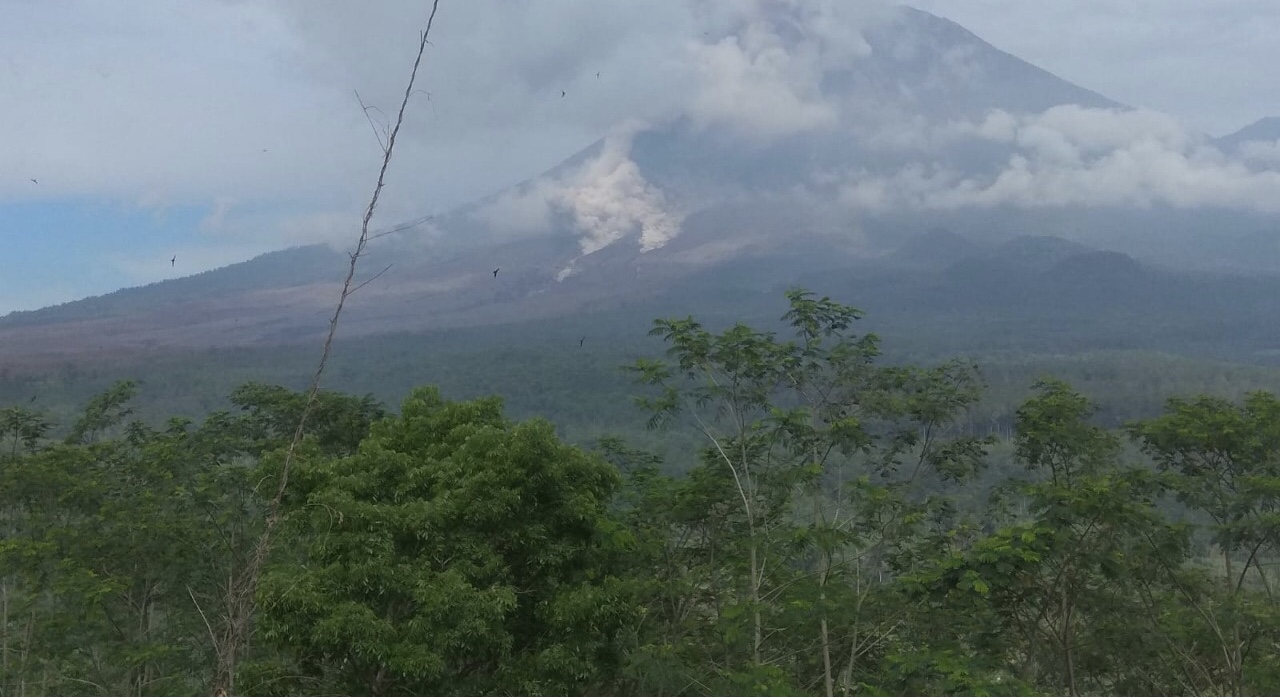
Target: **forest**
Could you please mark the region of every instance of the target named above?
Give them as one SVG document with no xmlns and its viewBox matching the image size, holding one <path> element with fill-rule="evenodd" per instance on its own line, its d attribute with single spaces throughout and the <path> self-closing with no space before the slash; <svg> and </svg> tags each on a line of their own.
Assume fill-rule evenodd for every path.
<svg viewBox="0 0 1280 697">
<path fill-rule="evenodd" d="M 0 409 L 0 695 L 210 695 L 220 666 L 233 665 L 228 694 L 257 695 L 1263 695 L 1280 693 L 1280 612 L 1272 590 L 1280 536 L 1280 397 L 1260 390 L 1236 399 L 1190 394 L 1170 400 L 1153 416 L 1116 425 L 1067 381 L 1037 378 L 1004 433 L 971 418 L 987 391 L 973 364 L 887 362 L 878 335 L 860 330 L 861 311 L 797 289 L 777 330 L 738 324 L 712 330 L 692 317 L 657 320 L 652 331 L 667 350 L 625 366 L 647 441 L 677 444 L 658 452 L 630 438 L 600 435 L 590 442 L 568 442 L 548 419 L 510 419 L 497 396 L 450 401 L 435 387 L 418 387 L 394 410 L 373 397 L 324 391 L 296 454 L 279 529 L 256 592 L 251 640 L 227 660 L 234 580 L 250 560 L 306 396 L 287 387 L 249 382 L 231 392 L 230 407 L 201 417 L 141 418 L 133 411 L 138 382 L 117 381 L 61 422 L 31 403 Z"/>
</svg>

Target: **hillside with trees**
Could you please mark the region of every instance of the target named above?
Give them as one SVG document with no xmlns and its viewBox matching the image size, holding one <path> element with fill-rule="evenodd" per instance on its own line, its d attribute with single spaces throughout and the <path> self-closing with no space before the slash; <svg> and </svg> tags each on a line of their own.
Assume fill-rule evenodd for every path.
<svg viewBox="0 0 1280 697">
<path fill-rule="evenodd" d="M 691 317 L 656 321 L 654 334 L 667 348 L 628 366 L 644 430 L 682 433 L 678 467 L 620 437 L 571 446 L 543 419 L 512 420 L 496 398 L 449 401 L 434 388 L 417 388 L 393 411 L 371 398 L 323 392 L 296 457 L 281 528 L 258 590 L 257 624 L 235 667 L 234 694 L 309 695 L 525 694 L 722 695 L 986 694 L 1263 695 L 1280 691 L 1280 617 L 1273 590 L 1280 488 L 1280 397 L 1261 391 L 1236 400 L 1188 395 L 1168 401 L 1159 414 L 1115 428 L 1100 426 L 1096 405 L 1062 380 L 1042 378 L 1016 410 L 1008 438 L 971 428 L 985 390 L 972 365 L 958 361 L 921 365 L 884 361 L 879 336 L 861 331 L 859 311 L 826 298 L 795 290 L 779 331 L 738 324 L 713 330 Z M 124 381 L 88 400 L 74 418 L 56 423 L 39 410 L 17 405 L 0 411 L 0 504 L 3 514 L 0 692 L 4 694 L 208 695 L 226 634 L 230 583 L 253 550 L 272 487 L 306 397 L 287 388 L 250 383 L 232 392 L 229 408 L 201 418 L 137 419 L 130 408 L 138 385 Z"/>
</svg>

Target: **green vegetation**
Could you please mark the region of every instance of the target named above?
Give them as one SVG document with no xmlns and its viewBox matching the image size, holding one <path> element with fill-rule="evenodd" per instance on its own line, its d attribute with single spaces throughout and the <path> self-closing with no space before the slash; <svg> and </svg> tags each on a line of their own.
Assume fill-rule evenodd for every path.
<svg viewBox="0 0 1280 697">
<path fill-rule="evenodd" d="M 538 338 L 489 365 L 484 382 L 412 390 L 392 414 L 375 397 L 324 392 L 296 461 L 285 513 L 258 597 L 256 634 L 237 668 L 234 695 L 1271 695 L 1280 692 L 1280 606 L 1274 597 L 1274 565 L 1280 560 L 1280 401 L 1268 388 L 1269 373 L 1122 353 L 1109 361 L 1062 357 L 1059 378 L 1034 379 L 1045 363 L 979 370 L 968 360 L 918 364 L 884 354 L 876 336 L 860 331 L 860 312 L 799 291 L 780 323 L 710 327 L 692 318 L 657 321 L 654 332 L 666 355 L 629 346 L 602 346 L 588 358 L 571 347 L 556 352 Z M 0 411 L 0 694 L 208 695 L 223 633 L 229 581 L 245 563 L 259 532 L 270 486 L 303 403 L 290 388 L 249 382 L 197 420 L 134 411 L 139 384 L 119 381 L 86 399 L 76 412 L 51 414 L 26 400 Z M 519 391 L 556 389 L 569 396 L 610 369 L 610 386 L 579 406 L 572 430 L 529 416 L 559 402 Z M 1219 396 L 1188 396 L 1152 405 L 1176 374 Z M 1064 379 L 1124 397 L 1105 411 Z M 464 393 L 485 388 L 523 404 L 512 420 L 499 399 Z M 451 370 L 482 371 L 458 346 Z M 356 359 L 335 365 L 335 382 L 352 380 Z M 146 385 L 163 384 L 161 363 Z"/>
<path fill-rule="evenodd" d="M 368 394 L 394 410 L 416 385 L 436 385 L 447 399 L 466 400 L 492 395 L 502 395 L 508 414 L 517 419 L 540 417 L 552 421 L 563 439 L 586 446 L 605 434 L 622 436 L 635 445 L 664 455 L 674 471 L 693 464 L 694 435 L 683 428 L 656 434 L 645 429 L 646 415 L 633 404 L 634 382 L 620 367 L 664 350 L 658 340 L 645 337 L 645 318 L 677 314 L 670 306 L 661 312 L 623 317 L 609 313 L 570 320 L 339 340 L 324 383 L 328 389 L 355 394 Z M 1100 421 L 1111 427 L 1158 415 L 1169 397 L 1199 394 L 1234 400 L 1259 388 L 1280 393 L 1280 367 L 1246 364 L 1143 349 L 1089 350 L 1018 350 L 1011 341 L 1003 348 L 984 348 L 968 340 L 934 341 L 920 331 L 870 314 L 864 321 L 884 339 L 885 362 L 930 364 L 960 355 L 978 366 L 986 391 L 965 417 L 974 430 L 1009 437 L 1017 406 L 1030 395 L 1033 381 L 1049 374 L 1068 381 L 1098 405 Z M 86 400 L 111 386 L 121 375 L 136 378 L 139 390 L 133 405 L 137 418 L 159 424 L 175 413 L 199 419 L 232 406 L 227 396 L 244 383 L 257 382 L 304 389 L 311 375 L 318 348 L 308 345 L 177 353 L 156 353 L 138 357 L 84 361 L 37 373 L 0 368 L 0 404 L 22 404 L 45 412 L 61 429 L 69 426 Z M 709 327 L 725 327 L 740 319 L 760 327 L 776 327 L 778 313 L 776 295 L 767 313 L 753 311 L 740 318 L 722 312 L 701 314 Z M 1021 324 L 1012 331 L 1020 337 L 1033 332 Z"/>
</svg>

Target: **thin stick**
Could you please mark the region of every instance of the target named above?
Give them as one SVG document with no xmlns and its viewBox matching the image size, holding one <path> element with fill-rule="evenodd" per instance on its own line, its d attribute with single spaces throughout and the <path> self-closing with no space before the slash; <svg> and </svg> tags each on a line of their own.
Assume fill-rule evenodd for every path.
<svg viewBox="0 0 1280 697">
<path fill-rule="evenodd" d="M 215 651 L 220 650 L 213 627 L 200 605 L 191 587 L 187 586 L 188 593 L 194 605 L 206 627 L 214 647 Z"/>
<path fill-rule="evenodd" d="M 372 240 L 419 226 L 431 221 L 435 218 L 434 214 L 428 215 L 400 224 L 388 229 L 378 232 L 369 234 L 368 239 Z"/>
<path fill-rule="evenodd" d="M 225 645 L 217 648 L 218 667 L 213 686 L 213 694 L 234 694 L 236 661 L 250 635 L 256 604 L 256 595 L 263 567 L 272 547 L 273 534 L 280 521 L 282 504 L 288 488 L 290 469 L 303 438 L 308 420 L 317 403 L 321 380 L 329 359 L 338 324 L 346 301 L 353 291 L 352 285 L 359 261 L 369 241 L 369 226 L 379 201 L 396 142 L 438 8 L 439 0 L 434 0 L 425 30 L 421 32 L 418 50 L 395 124 L 383 149 L 384 156 L 374 190 L 363 217 L 361 231 L 354 252 L 350 254 L 350 262 L 341 293 L 330 321 L 322 352 L 308 390 L 306 402 L 281 467 L 276 493 L 268 504 L 263 530 L 256 543 L 250 560 L 229 594 Z"/>
<path fill-rule="evenodd" d="M 389 264 L 376 274 L 353 288 L 346 294 L 349 296 L 353 294 L 370 283 L 376 280 L 388 271 L 393 266 Z"/>
<path fill-rule="evenodd" d="M 354 91 L 355 96 L 371 128 L 380 147 L 385 154 L 387 150 L 387 145 L 383 140 L 383 136 L 386 128 L 385 124 L 381 133 L 378 129 L 369 114 L 370 110 L 377 110 L 385 122 L 386 116 L 378 107 L 365 104 L 360 96 L 358 91 Z"/>
</svg>

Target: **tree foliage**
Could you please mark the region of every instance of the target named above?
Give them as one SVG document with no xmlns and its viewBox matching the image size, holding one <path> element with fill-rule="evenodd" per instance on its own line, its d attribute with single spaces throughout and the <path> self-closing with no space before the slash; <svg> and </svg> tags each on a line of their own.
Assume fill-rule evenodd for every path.
<svg viewBox="0 0 1280 697">
<path fill-rule="evenodd" d="M 400 417 L 379 422 L 354 456 L 305 462 L 297 471 L 290 506 L 292 560 L 275 565 L 265 584 L 264 639 L 285 652 L 304 692 L 374 695 L 457 694 L 566 694 L 607 682 L 618 662 L 615 634 L 632 613 L 625 584 L 615 573 L 625 540 L 605 517 L 618 477 L 601 459 L 560 443 L 547 422 L 508 423 L 497 399 L 448 404 L 434 390 L 422 389 L 406 399 Z"/>
</svg>

